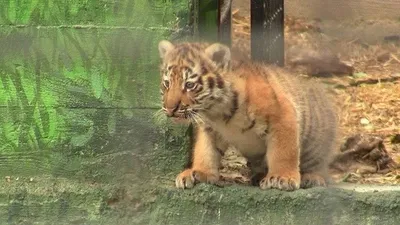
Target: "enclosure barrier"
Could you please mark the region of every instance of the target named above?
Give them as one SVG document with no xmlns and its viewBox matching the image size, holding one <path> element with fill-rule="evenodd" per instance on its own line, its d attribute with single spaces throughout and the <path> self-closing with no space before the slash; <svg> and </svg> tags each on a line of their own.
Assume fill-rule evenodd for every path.
<svg viewBox="0 0 400 225">
<path fill-rule="evenodd" d="M 399 192 L 361 192 L 334 187 L 284 192 L 274 190 L 262 191 L 255 187 L 235 185 L 222 188 L 201 184 L 192 190 L 175 190 L 174 178 L 185 162 L 190 143 L 186 127 L 173 126 L 158 118 L 159 102 L 159 80 L 157 43 L 161 40 L 176 38 L 184 40 L 189 32 L 196 38 L 220 40 L 229 45 L 231 28 L 228 21 L 218 29 L 218 9 L 222 1 L 200 0 L 178 0 L 174 1 L 156 0 L 84 1 L 0 0 L 0 174 L 2 178 L 0 189 L 0 224 L 229 224 L 396 224 L 400 219 L 400 203 Z M 252 1 L 253 20 L 252 55 L 254 59 L 283 65 L 283 1 L 258 1 Z"/>
</svg>

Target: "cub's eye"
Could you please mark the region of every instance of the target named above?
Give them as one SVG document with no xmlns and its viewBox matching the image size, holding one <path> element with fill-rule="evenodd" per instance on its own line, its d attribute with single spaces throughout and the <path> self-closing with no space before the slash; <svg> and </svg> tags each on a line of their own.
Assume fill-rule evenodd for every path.
<svg viewBox="0 0 400 225">
<path fill-rule="evenodd" d="M 163 85 L 167 88 L 169 88 L 170 84 L 168 80 L 165 80 L 163 83 Z"/>
<path fill-rule="evenodd" d="M 191 82 L 186 82 L 185 87 L 185 88 L 190 89 L 192 89 L 195 85 L 195 83 Z"/>
</svg>

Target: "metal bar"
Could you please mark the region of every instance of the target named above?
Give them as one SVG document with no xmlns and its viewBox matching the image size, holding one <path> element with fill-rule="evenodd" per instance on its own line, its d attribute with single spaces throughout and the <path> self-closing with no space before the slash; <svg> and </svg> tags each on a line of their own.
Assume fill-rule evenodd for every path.
<svg viewBox="0 0 400 225">
<path fill-rule="evenodd" d="M 268 57 L 268 63 L 276 64 L 280 66 L 284 66 L 284 0 L 266 0 L 265 3 L 265 37 L 266 35 L 265 43 L 265 47 L 266 53 Z"/>
<path fill-rule="evenodd" d="M 263 24 L 265 19 L 264 18 L 264 0 L 252 0 L 251 3 L 251 56 L 252 60 L 259 61 L 266 61 L 267 59 L 264 46 L 264 28 Z"/>
<path fill-rule="evenodd" d="M 195 21 L 195 28 L 197 28 L 194 33 L 196 34 L 195 38 L 200 39 L 198 40 L 205 41 L 216 42 L 218 39 L 218 1 L 212 0 L 193 0 L 195 8 L 195 17 L 198 21 Z"/>
<path fill-rule="evenodd" d="M 231 21 L 232 23 L 231 14 L 232 16 L 230 4 L 227 7 L 229 0 L 218 0 L 218 7 L 219 5 L 218 14 L 218 36 L 219 42 L 223 43 L 226 45 L 231 46 Z M 223 21 L 221 21 L 221 17 L 225 15 L 221 15 L 223 14 L 227 14 Z"/>
<path fill-rule="evenodd" d="M 251 0 L 251 55 L 253 60 L 258 61 L 263 61 L 267 63 L 275 64 L 280 66 L 284 66 L 284 0 Z"/>
</svg>

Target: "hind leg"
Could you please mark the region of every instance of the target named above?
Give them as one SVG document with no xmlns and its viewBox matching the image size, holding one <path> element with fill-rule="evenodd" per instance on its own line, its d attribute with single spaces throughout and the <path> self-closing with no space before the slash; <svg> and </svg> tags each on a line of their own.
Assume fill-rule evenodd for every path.
<svg viewBox="0 0 400 225">
<path fill-rule="evenodd" d="M 325 187 L 327 186 L 325 177 L 321 174 L 313 172 L 308 172 L 310 173 L 305 173 L 301 175 L 301 182 L 300 187 L 304 189 L 308 188 L 317 187 Z"/>
<path fill-rule="evenodd" d="M 331 160 L 332 150 L 333 152 L 332 148 L 325 148 L 325 149 L 321 146 L 316 145 L 313 149 L 307 151 L 314 154 L 305 154 L 301 157 L 301 161 L 300 168 L 301 178 L 300 187 L 304 189 L 308 188 L 317 187 L 326 187 L 330 181 L 329 170 L 329 163 Z M 322 149 L 326 151 L 319 151 L 317 150 L 313 152 L 311 151 L 315 149 Z"/>
<path fill-rule="evenodd" d="M 328 156 L 322 157 L 324 156 L 316 156 L 308 160 L 303 160 L 303 162 L 301 165 L 301 177 L 300 188 L 307 189 L 305 188 L 320 187 L 326 187 L 328 182 L 329 177 L 327 160 Z"/>
</svg>

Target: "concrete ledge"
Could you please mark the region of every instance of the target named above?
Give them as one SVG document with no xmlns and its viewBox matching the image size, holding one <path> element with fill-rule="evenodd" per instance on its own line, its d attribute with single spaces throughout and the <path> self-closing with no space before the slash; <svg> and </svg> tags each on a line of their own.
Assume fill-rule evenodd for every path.
<svg viewBox="0 0 400 225">
<path fill-rule="evenodd" d="M 169 180 L 165 183 L 159 183 L 147 182 L 140 184 L 136 182 L 116 185 L 100 184 L 93 184 L 57 178 L 44 178 L 39 182 L 25 182 L 21 180 L 0 184 L 0 224 L 105 224 L 109 225 L 152 224 L 190 224 L 220 225 L 237 224 L 272 224 L 277 225 L 290 224 L 364 224 L 395 225 L 400 221 L 400 186 L 372 186 L 344 184 L 329 188 L 316 188 L 291 192 L 286 192 L 275 190 L 260 190 L 259 188 L 236 185 L 221 188 L 216 186 L 201 184 L 190 190 L 177 190 Z"/>
<path fill-rule="evenodd" d="M 342 183 L 337 185 L 335 185 L 331 187 L 338 188 L 339 188 L 347 190 L 352 190 L 358 192 L 383 192 L 387 191 L 396 192 L 400 192 L 400 185 L 368 185 L 358 184 L 346 183 Z"/>
<path fill-rule="evenodd" d="M 199 185 L 195 189 L 182 191 L 173 189 L 169 190 L 160 190 L 149 217 L 156 219 L 155 224 L 259 224 L 330 224 L 397 224 L 400 220 L 400 191 L 359 192 L 335 187 L 329 188 L 316 188 L 291 192 L 285 192 L 274 190 L 262 191 L 255 187 L 229 186 L 231 187 L 220 188 L 208 185 Z"/>
</svg>

